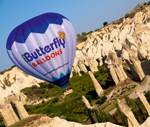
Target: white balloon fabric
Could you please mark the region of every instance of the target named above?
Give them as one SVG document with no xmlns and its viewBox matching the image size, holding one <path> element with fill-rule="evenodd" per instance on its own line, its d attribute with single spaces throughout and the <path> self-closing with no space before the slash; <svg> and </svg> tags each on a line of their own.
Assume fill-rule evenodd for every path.
<svg viewBox="0 0 150 127">
<path fill-rule="evenodd" d="M 65 17 L 59 14 L 55 13 L 47 13 L 40 15 L 31 19 L 16 27 L 10 34 L 7 40 L 7 42 L 6 46 L 8 54 L 10 58 L 16 66 L 25 72 L 33 76 L 48 82 L 51 82 L 57 85 L 62 88 L 67 87 L 74 60 L 76 48 L 76 36 L 75 31 L 70 21 Z"/>
</svg>

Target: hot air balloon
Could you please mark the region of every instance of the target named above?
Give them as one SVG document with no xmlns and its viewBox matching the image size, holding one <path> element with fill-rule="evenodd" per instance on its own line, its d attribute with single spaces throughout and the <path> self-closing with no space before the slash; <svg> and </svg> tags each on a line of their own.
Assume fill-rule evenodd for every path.
<svg viewBox="0 0 150 127">
<path fill-rule="evenodd" d="M 72 67 L 74 60 L 76 48 L 76 36 L 75 31 L 71 23 L 67 18 L 62 15 L 55 13 L 47 13 L 40 15 L 29 20 L 16 27 L 10 34 L 7 40 L 6 48 L 7 48 L 8 55 L 15 65 L 23 71 L 35 77 L 54 84 L 60 86 L 58 87 L 64 88 L 68 86 L 70 74 L 72 69 Z"/>
</svg>

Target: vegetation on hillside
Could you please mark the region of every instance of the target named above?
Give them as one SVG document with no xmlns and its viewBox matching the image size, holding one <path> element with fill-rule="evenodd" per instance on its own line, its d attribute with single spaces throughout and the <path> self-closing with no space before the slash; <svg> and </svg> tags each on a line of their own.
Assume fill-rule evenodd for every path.
<svg viewBox="0 0 150 127">
<path fill-rule="evenodd" d="M 116 107 L 118 107 L 117 104 L 116 99 L 118 98 L 122 99 L 124 97 L 128 99 L 127 102 L 131 101 L 130 99 L 126 97 L 135 87 L 134 85 L 130 87 L 125 86 L 121 89 L 116 92 L 109 101 L 106 101 L 106 96 L 98 97 L 96 91 L 95 91 L 93 83 L 89 75 L 85 73 L 80 77 L 77 73 L 74 73 L 74 77 L 70 79 L 70 83 L 69 88 L 73 88 L 73 92 L 68 95 L 65 98 L 63 95 L 63 90 L 60 88 L 51 84 L 45 82 L 45 83 L 40 84 L 39 88 L 34 86 L 30 88 L 26 88 L 22 90 L 28 97 L 31 100 L 33 95 L 36 98 L 44 98 L 48 95 L 49 97 L 53 97 L 50 101 L 46 102 L 43 101 L 42 104 L 41 104 L 34 106 L 30 105 L 26 105 L 25 107 L 29 114 L 46 114 L 51 117 L 53 117 L 57 116 L 61 118 L 63 118 L 69 121 L 79 122 L 80 123 L 85 124 L 89 124 L 97 122 L 104 122 L 109 121 L 116 124 L 123 125 L 127 125 L 127 121 L 125 116 L 121 112 L 119 109 L 115 112 L 115 115 L 110 116 L 109 112 Z M 111 90 L 115 88 L 114 84 L 110 83 L 108 76 L 107 70 L 106 70 L 105 66 L 101 66 L 100 68 L 99 66 L 99 71 L 94 74 L 96 78 L 101 85 L 104 90 L 105 88 L 105 94 L 110 92 Z M 128 103 L 129 107 L 131 106 L 132 107 L 136 106 L 138 110 L 136 111 L 135 109 L 134 113 L 138 112 L 139 113 L 143 113 L 144 115 L 145 116 L 141 118 L 140 124 L 146 118 L 147 114 L 146 109 L 142 106 L 138 107 L 139 99 L 138 102 L 135 100 L 133 100 L 134 103 Z M 84 95 L 89 101 L 92 106 L 96 107 L 96 109 L 90 110 L 87 109 L 82 101 L 82 95 Z M 150 98 L 149 92 L 146 94 L 147 98 Z M 45 91 L 46 92 L 41 92 L 41 91 Z"/>
<path fill-rule="evenodd" d="M 79 34 L 77 34 L 77 44 L 81 43 L 82 42 L 87 40 L 87 39 L 86 35 L 89 33 L 84 32 L 83 31 L 81 35 Z"/>
<path fill-rule="evenodd" d="M 135 100 L 131 100 L 126 96 L 135 88 L 134 84 L 133 86 L 124 86 L 116 92 L 113 94 L 112 99 L 111 97 L 109 101 L 106 101 L 107 97 L 106 96 L 98 97 L 96 92 L 92 81 L 89 75 L 83 72 L 82 71 L 82 76 L 77 76 L 79 75 L 75 72 L 73 78 L 71 78 L 69 82 L 70 82 L 69 88 L 73 88 L 73 92 L 66 96 L 63 95 L 63 89 L 60 88 L 52 84 L 45 82 L 43 83 L 39 83 L 40 87 L 34 86 L 30 88 L 26 88 L 22 90 L 27 96 L 29 100 L 34 100 L 34 99 L 38 100 L 51 97 L 53 98 L 51 100 L 46 102 L 44 100 L 41 104 L 34 106 L 30 105 L 26 105 L 25 107 L 28 113 L 31 114 L 45 114 L 51 117 L 53 117 L 57 116 L 61 118 L 63 118 L 69 121 L 79 122 L 80 123 L 85 124 L 89 124 L 97 122 L 104 122 L 109 121 L 116 124 L 123 125 L 127 125 L 126 117 L 121 112 L 119 109 L 112 115 L 109 114 L 110 111 L 116 107 L 118 107 L 117 104 L 116 99 L 119 98 L 121 99 L 125 97 L 128 105 L 133 111 L 137 115 L 137 120 L 141 123 L 147 118 L 147 114 L 146 110 L 142 104 L 141 103 L 139 99 Z M 94 74 L 94 75 L 98 81 L 101 85 L 104 90 L 105 88 L 105 94 L 110 93 L 111 90 L 115 88 L 114 84 L 109 81 L 108 74 L 106 69 L 104 65 L 100 67 L 98 67 L 99 71 Z M 85 105 L 82 101 L 82 95 L 84 95 L 89 101 L 92 106 L 96 107 L 95 109 L 91 110 L 86 109 Z M 150 92 L 146 92 L 146 96 L 149 102 L 150 102 Z M 4 125 L 2 118 L 0 120 L 0 127 L 3 127 Z M 137 110 L 133 110 L 135 106 Z"/>
<path fill-rule="evenodd" d="M 15 67 L 17 66 L 15 65 L 14 64 L 11 68 L 7 69 L 5 69 L 5 70 L 0 72 L 0 74 L 4 74 L 5 72 L 10 70 Z"/>
<path fill-rule="evenodd" d="M 33 97 L 39 98 L 43 98 L 47 96 L 48 94 L 50 97 L 54 97 L 53 99 L 47 102 L 43 102 L 42 104 L 35 106 L 30 106 L 32 105 L 25 106 L 27 111 L 31 114 L 46 114 L 52 117 L 57 116 L 64 118 L 68 120 L 71 120 L 82 123 L 86 123 L 88 120 L 89 119 L 88 112 L 85 106 L 82 101 L 82 95 L 83 95 L 88 98 L 90 102 L 94 104 L 95 103 L 98 105 L 103 104 L 106 99 L 106 97 L 101 97 L 103 98 L 98 97 L 96 92 L 95 91 L 93 83 L 89 75 L 84 73 L 81 77 L 76 74 L 70 79 L 69 83 L 70 83 L 69 87 L 73 89 L 73 92 L 68 95 L 64 98 L 62 89 L 56 86 L 48 88 L 50 84 L 46 83 L 40 84 L 40 87 L 38 88 L 34 86 L 30 88 L 26 88 L 22 90 L 28 97 L 30 100 L 30 98 L 33 99 Z M 107 84 L 111 85 L 111 83 L 109 83 L 107 71 L 103 65 L 97 73 L 95 73 L 95 77 L 97 78 L 99 82 L 101 82 L 103 88 L 107 88 L 106 85 Z M 58 93 L 58 95 L 56 94 L 53 93 Z"/>
</svg>

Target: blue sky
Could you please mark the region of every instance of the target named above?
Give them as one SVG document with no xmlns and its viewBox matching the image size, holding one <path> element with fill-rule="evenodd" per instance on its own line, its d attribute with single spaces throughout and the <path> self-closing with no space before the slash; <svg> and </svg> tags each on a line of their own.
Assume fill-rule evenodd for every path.
<svg viewBox="0 0 150 127">
<path fill-rule="evenodd" d="M 86 32 L 93 31 L 96 29 L 103 27 L 103 22 L 107 21 L 109 23 L 118 19 L 122 17 L 136 6 L 138 3 L 143 2 L 147 2 L 150 0 L 104 0 L 52 0 L 0 0 L 0 71 L 2 71 L 9 68 L 14 65 L 11 61 L 7 54 L 6 49 L 6 42 L 8 37 L 10 33 L 15 27 L 29 19 L 38 15 L 49 12 L 54 12 L 59 13 L 63 15 L 69 19 L 75 28 L 76 34 L 80 33 L 80 34 L 84 31 Z"/>
</svg>

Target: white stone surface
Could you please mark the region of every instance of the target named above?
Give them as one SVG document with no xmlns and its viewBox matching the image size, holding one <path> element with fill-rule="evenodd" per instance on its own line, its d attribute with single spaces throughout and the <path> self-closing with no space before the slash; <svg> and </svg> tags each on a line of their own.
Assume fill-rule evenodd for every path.
<svg viewBox="0 0 150 127">
<path fill-rule="evenodd" d="M 20 93 L 20 90 L 26 87 L 30 87 L 34 85 L 40 86 L 38 84 L 38 83 L 43 82 L 43 81 L 27 74 L 26 74 L 22 71 L 16 67 L 12 68 L 12 70 L 7 71 L 2 75 L 0 75 L 0 92 L 1 94 L 0 99 L 1 101 L 4 97 L 8 97 L 7 96 L 12 94 L 11 90 L 12 91 L 14 92 L 12 93 Z M 5 81 L 4 83 L 4 79 L 7 79 L 7 82 L 10 82 L 11 85 L 9 86 L 8 87 Z M 1 87 L 4 87 L 5 85 L 5 89 Z M 9 79 L 8 77 L 9 74 Z M 14 79 L 15 77 L 15 81 Z"/>
<path fill-rule="evenodd" d="M 27 126 L 36 127 L 38 126 L 39 127 L 125 127 L 123 126 L 117 125 L 109 122 L 101 123 L 97 123 L 93 124 L 85 125 L 79 123 L 66 121 L 65 119 L 61 119 L 58 117 L 51 118 L 46 116 L 43 116 L 37 120 L 30 121 L 32 122 L 27 124 L 27 125 L 22 126 L 24 127 L 29 127 Z M 146 121 L 140 126 L 131 126 L 134 127 L 149 127 L 150 123 L 150 117 L 148 117 Z"/>
<path fill-rule="evenodd" d="M 92 34 L 87 35 L 87 40 L 77 45 L 77 53 L 78 61 L 77 59 L 74 63 L 76 66 L 79 60 L 80 62 L 80 59 L 84 60 L 85 64 L 87 64 L 85 56 L 87 55 L 88 57 L 96 60 L 105 56 L 107 56 L 109 51 L 115 52 L 116 51 L 122 50 L 122 43 L 127 43 L 126 39 L 127 40 L 130 42 L 130 49 L 135 53 L 133 54 L 137 56 L 137 51 L 139 52 L 150 59 L 150 25 L 149 21 L 150 15 L 150 8 L 149 6 L 142 10 L 137 13 L 136 13 L 134 17 L 130 19 L 131 18 L 123 18 L 123 22 L 119 24 L 115 24 L 111 23 L 104 27 L 96 31 L 91 33 Z M 124 59 L 128 59 L 128 53 L 123 50 L 122 52 L 122 56 Z M 138 46 L 140 42 L 141 46 Z M 102 65 L 101 62 L 100 65 Z"/>
</svg>

